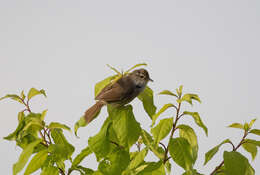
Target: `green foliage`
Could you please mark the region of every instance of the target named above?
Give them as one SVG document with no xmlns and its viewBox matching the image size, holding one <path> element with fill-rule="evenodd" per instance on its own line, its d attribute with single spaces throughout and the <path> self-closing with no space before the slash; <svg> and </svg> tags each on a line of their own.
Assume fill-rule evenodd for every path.
<svg viewBox="0 0 260 175">
<path fill-rule="evenodd" d="M 40 138 L 39 140 L 37 140 L 29 144 L 28 145 L 23 151 L 20 156 L 18 162 L 13 165 L 13 174 L 15 175 L 22 170 L 30 157 L 33 152 L 34 149 L 36 145 L 40 143 L 41 142 Z"/>
<path fill-rule="evenodd" d="M 198 112 L 192 112 L 184 111 L 183 114 L 192 116 L 196 124 L 203 129 L 206 135 L 208 135 L 208 130 L 204 123 L 202 121 Z"/>
<path fill-rule="evenodd" d="M 229 152 L 225 151 L 224 154 L 224 160 L 225 172 L 229 175 L 252 175 L 252 173 L 248 159 L 238 152 L 234 151 Z"/>
<path fill-rule="evenodd" d="M 134 169 L 138 167 L 142 162 L 143 164 L 144 159 L 146 156 L 148 152 L 148 150 L 149 149 L 145 148 L 139 152 L 136 153 L 136 154 L 131 161 L 129 165 L 129 169 Z"/>
<path fill-rule="evenodd" d="M 210 150 L 205 154 L 205 159 L 204 164 L 205 166 L 208 162 L 209 161 L 213 158 L 213 157 L 218 151 L 221 146 L 226 143 L 229 143 L 230 141 L 231 140 L 227 139 L 225 140 L 218 145 L 213 148 Z"/>
<path fill-rule="evenodd" d="M 88 143 L 90 150 L 94 152 L 97 158 L 97 160 L 99 160 L 104 157 L 109 153 L 111 145 L 109 138 L 109 134 L 108 129 L 111 125 L 111 120 L 108 118 L 104 123 L 99 133 L 94 136 L 89 138 Z"/>
<path fill-rule="evenodd" d="M 201 103 L 201 101 L 197 94 L 186 94 L 179 100 L 184 101 L 185 101 L 192 105 L 192 103 L 193 105 L 192 100 L 199 101 L 197 102 Z"/>
<path fill-rule="evenodd" d="M 24 174 L 27 175 L 28 175 L 34 172 L 40 168 L 45 161 L 48 155 L 48 151 L 49 150 L 45 149 L 41 151 L 36 154 L 35 155 L 30 162 L 27 167 Z"/>
<path fill-rule="evenodd" d="M 129 152 L 121 149 L 117 149 L 110 153 L 108 157 L 100 162 L 98 169 L 105 175 L 111 175 L 120 174 L 122 173 L 124 169 L 126 169 L 130 161 L 130 157 Z"/>
<path fill-rule="evenodd" d="M 163 159 L 164 157 L 164 152 L 165 152 L 162 148 L 155 144 L 155 143 L 152 137 L 149 133 L 144 130 L 141 131 L 141 136 L 144 143 L 148 148 L 149 149 L 160 159 Z"/>
<path fill-rule="evenodd" d="M 126 148 L 130 148 L 138 139 L 140 135 L 141 129 L 140 124 L 136 121 L 132 110 L 132 106 L 131 105 L 127 105 L 119 108 L 109 108 L 109 117 L 112 121 L 112 127 L 115 133 L 116 133 L 116 137 L 118 140 L 118 144 Z"/>
<path fill-rule="evenodd" d="M 192 169 L 194 162 L 194 158 L 193 158 L 191 145 L 189 143 L 185 138 L 180 137 L 178 138 L 171 138 L 170 141 L 169 148 L 170 154 L 175 163 L 176 163 L 180 166 L 185 170 L 187 171 L 192 170 Z"/>
<path fill-rule="evenodd" d="M 154 141 L 156 145 L 158 145 L 160 141 L 166 137 L 170 132 L 172 128 L 173 124 L 173 118 L 168 118 L 160 120 L 159 124 L 153 128 L 152 127 L 151 131 L 155 140 Z"/>
<path fill-rule="evenodd" d="M 155 123 L 157 118 L 165 111 L 169 108 L 171 107 L 175 107 L 176 106 L 170 103 L 169 104 L 165 104 L 156 114 L 152 116 L 152 127 Z"/>
<path fill-rule="evenodd" d="M 47 166 L 49 167 L 44 167 L 42 171 L 41 175 L 58 175 L 59 173 L 59 169 L 57 167 L 53 166 Z"/>
<path fill-rule="evenodd" d="M 178 98 L 178 96 L 172 92 L 168 90 L 164 90 L 160 92 L 159 95 L 167 95 L 174 96 Z"/>
<path fill-rule="evenodd" d="M 242 129 L 244 129 L 243 125 L 239 123 L 234 123 L 228 126 L 228 127 Z"/>
<path fill-rule="evenodd" d="M 35 89 L 36 88 L 31 88 L 28 93 L 27 96 L 28 100 L 29 100 L 33 97 L 40 94 L 45 95 L 43 96 L 47 97 L 45 91 L 43 89 L 39 90 Z"/>
<path fill-rule="evenodd" d="M 186 139 L 189 143 L 192 149 L 192 155 L 194 162 L 195 162 L 197 158 L 198 148 L 198 144 L 197 137 L 195 132 L 190 126 L 186 125 L 180 125 L 177 127 L 180 131 L 179 132 L 179 136 Z"/>
<path fill-rule="evenodd" d="M 257 154 L 257 146 L 255 144 L 251 143 L 243 143 L 242 146 L 245 150 L 251 154 L 253 160 L 254 158 L 255 160 L 255 158 Z"/>
<path fill-rule="evenodd" d="M 250 132 L 250 133 L 260 136 L 260 130 L 258 129 L 252 129 Z"/>
<path fill-rule="evenodd" d="M 18 102 L 24 106 L 24 110 L 17 113 L 18 123 L 16 129 L 3 139 L 10 141 L 15 141 L 18 146 L 22 148 L 19 159 L 13 166 L 13 174 L 15 175 L 22 171 L 27 164 L 24 175 L 28 175 L 37 171 L 41 171 L 40 175 L 68 175 L 75 171 L 83 175 L 162 175 L 174 173 L 175 166 L 179 166 L 183 168 L 183 175 L 202 175 L 193 167 L 196 162 L 198 155 L 199 142 L 195 131 L 191 126 L 179 123 L 187 119 L 187 115 L 192 117 L 197 125 L 208 135 L 208 129 L 202 120 L 198 112 L 182 111 L 182 104 L 188 103 L 192 105 L 196 101 L 201 103 L 199 96 L 193 93 L 184 93 L 182 85 L 174 92 L 167 90 L 161 91 L 158 95 L 167 95 L 171 101 L 161 106 L 160 110 L 156 112 L 157 107 L 154 104 L 154 93 L 152 89 L 148 87 L 137 97 L 142 103 L 148 121 L 151 122 L 150 128 L 150 132 L 145 131 L 141 126 L 133 111 L 133 107 L 129 105 L 118 107 L 107 106 L 108 116 L 100 128 L 98 133 L 88 138 L 88 144 L 79 154 L 75 155 L 75 148 L 66 138 L 62 131 L 71 131 L 70 127 L 58 122 L 45 123 L 46 110 L 40 113 L 33 113 L 28 102 L 37 95 L 42 95 L 46 97 L 45 91 L 31 88 L 27 94 L 22 91 L 19 95 L 15 94 L 8 94 L 0 99 L 10 99 Z M 252 127 L 257 120 L 255 118 L 248 123 L 233 123 L 228 127 L 240 129 L 244 134 L 240 142 L 236 145 L 228 138 L 208 151 L 205 155 L 204 165 L 206 165 L 216 154 L 221 146 L 227 143 L 232 146 L 232 151 L 224 151 L 223 160 L 211 173 L 205 174 L 218 175 L 253 175 L 256 173 L 247 158 L 238 152 L 238 148 L 242 148 L 249 153 L 254 161 L 260 146 L 260 142 L 247 137 L 253 135 L 260 136 L 260 130 Z M 115 68 L 108 65 L 116 74 L 104 79 L 95 85 L 95 96 L 105 87 L 109 84 L 117 81 L 120 77 L 124 76 L 137 67 L 146 65 L 144 62 L 136 65 L 124 72 L 120 72 Z M 97 170 L 92 170 L 81 162 L 94 152 L 98 165 Z M 79 128 L 87 126 L 85 119 L 81 117 L 74 126 L 75 136 Z M 173 107 L 174 109 L 168 118 L 162 118 L 160 117 L 164 112 Z M 151 161 L 147 161 L 147 156 L 149 153 L 155 156 L 157 160 Z M 179 137 L 175 136 L 178 131 Z"/>
<path fill-rule="evenodd" d="M 153 97 L 153 93 L 152 89 L 150 89 L 147 85 L 143 92 L 140 93 L 138 97 L 138 99 L 142 101 L 144 109 L 151 119 L 153 118 L 151 117 L 155 114 L 156 110 L 156 105 L 155 107 Z"/>
<path fill-rule="evenodd" d="M 72 163 L 72 166 L 76 166 L 86 157 L 92 153 L 92 152 L 89 147 L 87 147 L 81 151 L 75 158 Z"/>
<path fill-rule="evenodd" d="M 165 174 L 165 169 L 162 162 L 160 161 L 158 162 L 150 162 L 146 163 L 146 167 L 141 171 L 136 175 L 161 175 Z"/>
</svg>

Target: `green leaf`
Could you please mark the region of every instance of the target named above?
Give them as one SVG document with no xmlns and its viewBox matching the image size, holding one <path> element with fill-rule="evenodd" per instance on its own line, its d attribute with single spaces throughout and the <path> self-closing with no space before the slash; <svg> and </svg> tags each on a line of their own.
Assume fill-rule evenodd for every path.
<svg viewBox="0 0 260 175">
<path fill-rule="evenodd" d="M 58 168 L 63 171 L 65 172 L 65 165 L 64 160 L 59 160 L 55 162 Z"/>
<path fill-rule="evenodd" d="M 33 130 L 37 131 L 43 128 L 43 122 L 38 118 L 32 118 L 29 120 L 28 121 L 23 129 L 23 131 L 28 130 L 28 129 L 33 127 L 32 131 Z"/>
<path fill-rule="evenodd" d="M 233 151 L 229 152 L 225 151 L 224 154 L 224 162 L 225 170 L 228 175 L 245 175 L 247 171 L 248 172 L 250 168 L 250 163 L 249 165 L 248 159 L 238 152 Z"/>
<path fill-rule="evenodd" d="M 25 122 L 22 118 L 20 122 L 19 120 L 19 123 L 15 131 L 8 135 L 9 136 L 4 137 L 4 139 L 11 141 L 11 140 L 15 140 L 18 136 L 20 132 L 21 130 L 22 132 L 22 128 L 23 129 L 25 125 Z"/>
<path fill-rule="evenodd" d="M 243 143 L 242 146 L 245 150 L 251 154 L 253 160 L 254 160 L 257 154 L 257 146 L 255 144 L 251 143 Z"/>
<path fill-rule="evenodd" d="M 155 140 L 154 140 L 156 145 L 158 145 L 160 141 L 166 137 L 169 133 L 171 130 L 173 126 L 173 118 L 168 118 L 160 120 L 159 124 L 155 126 L 155 127 L 151 129 L 151 131 Z"/>
<path fill-rule="evenodd" d="M 19 124 L 23 119 L 24 121 L 25 116 L 23 111 L 22 111 L 18 113 L 18 120 Z"/>
<path fill-rule="evenodd" d="M 192 100 L 195 100 L 199 102 L 200 104 L 201 102 L 201 101 L 198 95 L 196 94 L 185 94 L 181 99 L 181 101 L 185 101 L 192 105 Z"/>
<path fill-rule="evenodd" d="M 31 143 L 38 139 L 39 139 L 36 135 L 35 137 L 35 133 L 31 133 L 31 134 L 27 131 L 25 132 L 21 132 L 18 137 L 17 139 L 16 137 L 16 144 L 23 149 L 24 149 Z M 34 148 L 36 149 L 39 145 L 38 145 Z"/>
<path fill-rule="evenodd" d="M 191 112 L 186 111 L 182 112 L 186 115 L 188 115 L 192 116 L 196 124 L 203 129 L 207 137 L 208 135 L 208 129 L 207 128 L 202 121 L 198 112 Z"/>
<path fill-rule="evenodd" d="M 251 128 L 257 119 L 256 118 L 252 120 L 251 120 L 249 124 L 249 128 Z"/>
<path fill-rule="evenodd" d="M 113 67 L 108 64 L 106 64 L 108 67 L 114 71 L 119 75 L 121 75 L 121 74 L 117 69 Z"/>
<path fill-rule="evenodd" d="M 76 166 L 86 157 L 92 153 L 92 152 L 89 147 L 87 147 L 81 151 L 75 158 L 72 163 L 72 166 Z"/>
<path fill-rule="evenodd" d="M 48 151 L 51 153 L 52 157 L 52 160 L 56 162 L 60 161 L 64 161 L 70 159 L 71 154 L 72 154 L 70 149 L 67 145 L 59 144 L 52 144 L 48 147 Z"/>
<path fill-rule="evenodd" d="M 130 105 L 126 105 L 128 106 L 123 106 L 118 108 L 108 107 L 109 117 L 110 118 L 112 119 L 112 126 L 115 132 L 119 142 L 119 145 L 130 148 L 138 139 L 140 135 L 141 129 L 140 124 L 136 121 L 132 110 L 132 106 Z"/>
<path fill-rule="evenodd" d="M 53 156 L 54 155 L 49 154 L 44 162 L 41 167 L 41 169 L 45 168 L 46 167 L 53 166 L 55 162 L 54 163 Z"/>
<path fill-rule="evenodd" d="M 234 128 L 243 129 L 244 131 L 244 128 L 242 124 L 238 123 L 234 123 L 228 126 L 229 127 Z"/>
<path fill-rule="evenodd" d="M 247 170 L 245 175 L 255 175 L 255 171 L 251 165 L 249 163 L 249 168 Z"/>
<path fill-rule="evenodd" d="M 33 97 L 40 94 L 45 95 L 43 96 L 47 97 L 45 91 L 43 89 L 39 90 L 35 89 L 36 88 L 31 88 L 28 93 L 27 96 L 28 100 L 29 100 Z"/>
<path fill-rule="evenodd" d="M 101 90 L 109 84 L 110 84 L 112 80 L 113 80 L 118 76 L 115 75 L 113 76 L 111 76 L 97 83 L 96 82 L 95 89 L 95 98 L 101 91 Z"/>
<path fill-rule="evenodd" d="M 38 170 L 42 165 L 45 161 L 48 155 L 48 151 L 49 150 L 45 149 L 41 151 L 36 154 L 32 159 L 28 165 L 25 171 L 24 175 L 28 175 Z"/>
<path fill-rule="evenodd" d="M 73 167 L 69 169 L 69 172 L 71 172 L 74 170 L 79 171 L 81 175 L 94 175 L 94 171 L 92 169 L 86 168 L 82 166 L 78 165 L 80 166 Z M 99 175 L 103 175 L 101 172 L 100 174 L 96 174 Z M 71 173 L 67 173 L 69 174 Z"/>
<path fill-rule="evenodd" d="M 147 66 L 147 64 L 145 63 L 139 63 L 141 64 L 137 64 L 132 67 L 125 72 L 124 74 L 127 74 L 132 70 L 138 67 L 143 66 Z"/>
<path fill-rule="evenodd" d="M 96 171 L 92 174 L 90 175 L 105 175 L 99 171 Z"/>
<path fill-rule="evenodd" d="M 41 175 L 59 175 L 59 171 L 57 167 L 51 166 L 50 166 L 43 168 L 43 171 L 42 171 Z"/>
<path fill-rule="evenodd" d="M 20 155 L 18 162 L 13 165 L 13 174 L 15 175 L 23 169 L 27 162 L 33 152 L 35 146 L 39 144 L 42 141 L 39 139 L 29 144 L 23 151 Z"/>
<path fill-rule="evenodd" d="M 56 128 L 51 130 L 51 136 L 53 139 L 55 144 L 53 144 L 53 148 L 51 148 L 49 147 L 54 154 L 57 154 L 57 159 L 66 160 L 70 158 L 73 153 L 75 149 L 73 145 L 72 145 L 68 142 L 63 134 L 62 130 Z M 56 150 L 59 149 L 63 151 Z M 50 146 L 52 146 L 51 144 Z"/>
<path fill-rule="evenodd" d="M 197 158 L 198 148 L 198 146 L 197 137 L 195 132 L 194 131 L 190 126 L 186 125 L 179 125 L 177 128 L 180 130 L 179 135 L 181 137 L 185 138 L 189 143 L 191 145 L 193 158 L 194 162 L 194 164 Z"/>
<path fill-rule="evenodd" d="M 167 95 L 174 96 L 178 98 L 178 96 L 170 91 L 168 90 L 164 90 L 160 92 L 159 95 Z"/>
<path fill-rule="evenodd" d="M 245 123 L 243 127 L 245 131 L 249 131 L 250 127 L 249 129 L 249 124 L 247 123 Z"/>
<path fill-rule="evenodd" d="M 145 147 L 144 149 L 137 153 L 137 154 L 131 161 L 129 165 L 129 169 L 133 169 L 137 168 L 140 164 L 144 162 L 144 158 L 146 157 L 148 151 Z"/>
<path fill-rule="evenodd" d="M 153 93 L 152 89 L 147 86 L 146 87 L 143 92 L 140 93 L 138 97 L 138 99 L 142 101 L 144 109 L 151 119 L 153 118 L 151 117 L 155 114 L 156 110 L 156 105 L 155 107 L 153 97 Z"/>
<path fill-rule="evenodd" d="M 47 127 L 50 129 L 58 128 L 63 129 L 70 131 L 71 131 L 69 127 L 64 124 L 61 124 L 57 122 L 51 122 L 49 126 Z"/>
<path fill-rule="evenodd" d="M 109 155 L 108 159 L 106 159 L 100 162 L 98 169 L 100 171 L 106 175 L 118 175 L 122 173 L 122 171 L 126 169 L 130 161 L 130 157 L 128 152 L 122 149 L 116 149 L 114 152 Z"/>
<path fill-rule="evenodd" d="M 44 110 L 41 114 L 40 120 L 41 118 L 42 122 L 44 120 L 48 110 Z"/>
<path fill-rule="evenodd" d="M 260 137 L 260 130 L 258 129 L 253 129 L 248 133 L 256 134 L 254 135 L 259 135 Z"/>
<path fill-rule="evenodd" d="M 83 115 L 75 124 L 74 127 L 74 133 L 78 138 L 77 133 L 77 132 L 80 127 L 84 127 L 88 124 L 87 123 L 85 119 Z"/>
<path fill-rule="evenodd" d="M 109 134 L 108 130 L 111 125 L 111 120 L 108 118 L 107 118 L 98 134 L 97 134 L 94 136 L 89 138 L 88 140 L 88 144 L 91 150 L 92 151 L 94 152 L 97 158 L 97 160 L 104 157 L 109 153 L 111 145 L 109 138 Z"/>
<path fill-rule="evenodd" d="M 154 115 L 152 117 L 152 127 L 155 123 L 157 118 L 164 112 L 169 108 L 171 107 L 175 107 L 176 106 L 170 103 L 169 104 L 165 104 L 159 111 L 160 112 L 158 112 Z"/>
<path fill-rule="evenodd" d="M 246 139 L 245 138 L 244 143 L 250 143 L 255 145 L 259 147 L 260 147 L 260 141 L 258 141 L 251 139 Z"/>
<path fill-rule="evenodd" d="M 180 166 L 185 170 L 191 170 L 193 166 L 193 162 L 194 162 L 192 155 L 192 149 L 188 141 L 184 138 L 178 137 L 180 138 L 171 138 L 170 140 L 169 147 L 169 151 L 171 156 L 175 163 L 176 163 Z"/>
<path fill-rule="evenodd" d="M 140 172 L 136 175 L 165 175 L 166 173 L 165 174 L 165 169 L 163 164 L 160 160 L 159 162 L 148 162 L 146 167 Z"/>
<path fill-rule="evenodd" d="M 183 88 L 183 85 L 180 85 L 179 88 L 176 89 L 176 91 L 179 97 L 181 97 Z"/>
<path fill-rule="evenodd" d="M 23 102 L 19 96 L 15 94 L 8 94 L 5 96 L 0 98 L 0 101 L 7 98 L 11 98 L 13 100 L 17 101 L 22 104 L 23 104 Z"/>
<path fill-rule="evenodd" d="M 20 97 L 24 100 L 26 96 L 25 95 L 23 90 L 20 95 Z"/>
<path fill-rule="evenodd" d="M 221 146 L 226 143 L 229 143 L 230 141 L 231 140 L 227 139 L 225 140 L 218 145 L 213 148 L 210 150 L 205 154 L 205 158 L 204 165 L 206 165 L 218 151 L 220 147 Z"/>
<path fill-rule="evenodd" d="M 144 143 L 159 159 L 163 159 L 164 157 L 164 151 L 157 146 L 159 145 L 155 145 L 154 141 L 152 137 L 149 133 L 144 130 L 141 131 L 141 136 Z"/>
<path fill-rule="evenodd" d="M 166 171 L 167 169 L 167 174 L 170 175 L 171 171 L 171 164 L 169 160 L 165 162 L 167 163 L 164 164 Z"/>
</svg>

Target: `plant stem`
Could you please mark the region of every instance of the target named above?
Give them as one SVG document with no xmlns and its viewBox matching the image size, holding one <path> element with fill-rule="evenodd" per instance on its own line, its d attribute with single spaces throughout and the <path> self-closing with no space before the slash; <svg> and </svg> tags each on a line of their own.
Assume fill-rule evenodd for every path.
<svg viewBox="0 0 260 175">
<path fill-rule="evenodd" d="M 235 148 L 232 142 L 228 142 L 231 143 L 233 147 L 233 151 L 237 151 L 237 150 L 243 143 L 245 139 L 248 134 L 248 131 L 245 131 L 243 136 L 241 140 L 237 146 Z M 224 163 L 224 159 L 212 172 L 210 175 L 214 175 L 223 165 Z"/>
<path fill-rule="evenodd" d="M 169 158 L 167 157 L 169 149 L 170 140 L 173 136 L 174 133 L 176 129 L 177 123 L 180 118 L 182 115 L 179 116 L 179 114 L 181 106 L 181 102 L 179 102 L 178 105 L 176 112 L 176 117 L 174 122 L 173 125 L 170 135 L 170 137 L 168 143 L 168 144 L 165 151 L 163 163 L 165 164 Z M 177 98 L 180 99 L 180 98 L 181 97 Z"/>
<path fill-rule="evenodd" d="M 65 172 L 60 168 L 58 168 L 60 173 L 60 174 L 65 175 Z"/>
</svg>

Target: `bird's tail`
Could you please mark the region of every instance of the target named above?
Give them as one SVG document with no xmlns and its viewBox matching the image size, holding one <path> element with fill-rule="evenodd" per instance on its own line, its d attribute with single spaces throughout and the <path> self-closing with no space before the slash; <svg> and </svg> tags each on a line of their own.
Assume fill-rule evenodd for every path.
<svg viewBox="0 0 260 175">
<path fill-rule="evenodd" d="M 87 124 L 89 124 L 99 113 L 101 109 L 105 104 L 103 101 L 98 101 L 98 102 L 88 109 L 86 111 L 84 117 L 86 121 Z"/>
</svg>

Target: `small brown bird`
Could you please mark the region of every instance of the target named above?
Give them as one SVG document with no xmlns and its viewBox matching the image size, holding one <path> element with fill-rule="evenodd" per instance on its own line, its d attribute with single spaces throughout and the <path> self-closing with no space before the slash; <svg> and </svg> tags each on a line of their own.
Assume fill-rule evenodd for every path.
<svg viewBox="0 0 260 175">
<path fill-rule="evenodd" d="M 100 111 L 103 106 L 107 104 L 111 104 L 114 106 L 121 106 L 126 104 L 130 102 L 142 92 L 145 88 L 148 82 L 149 81 L 153 81 L 149 76 L 147 70 L 143 69 L 138 69 L 117 80 L 114 84 L 109 84 L 101 90 L 101 92 L 96 96 L 95 100 L 97 100 L 96 104 L 95 104 L 87 110 L 86 111 L 84 117 L 86 121 L 87 124 L 91 122 Z"/>
</svg>

